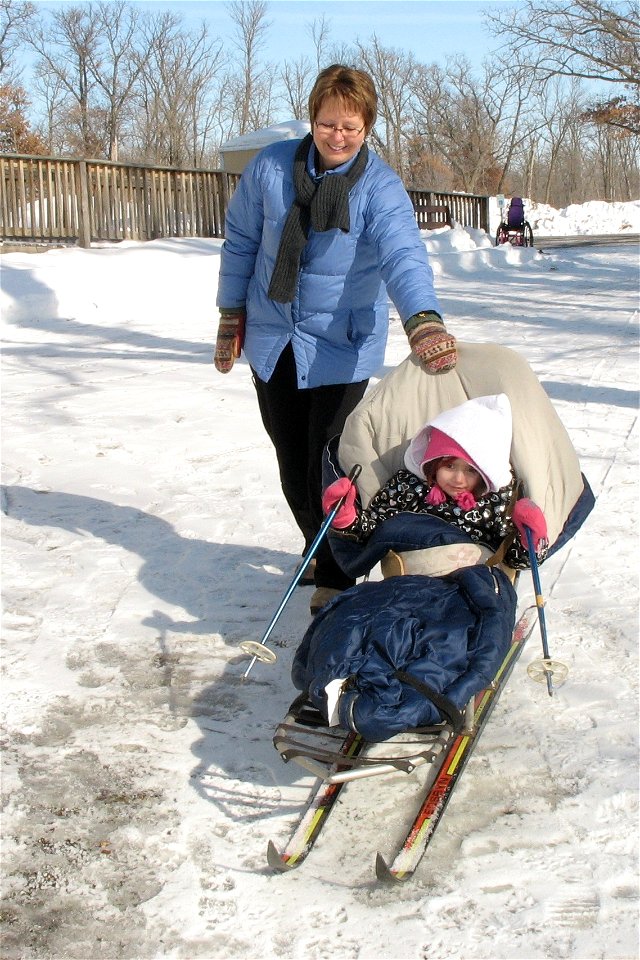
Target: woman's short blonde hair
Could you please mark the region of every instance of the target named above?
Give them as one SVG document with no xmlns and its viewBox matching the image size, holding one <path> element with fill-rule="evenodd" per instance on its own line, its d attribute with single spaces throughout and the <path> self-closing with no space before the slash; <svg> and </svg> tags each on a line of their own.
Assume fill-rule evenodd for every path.
<svg viewBox="0 0 640 960">
<path fill-rule="evenodd" d="M 369 74 L 358 69 L 335 63 L 321 71 L 316 80 L 309 98 L 309 115 L 312 126 L 325 99 L 335 98 L 362 117 L 368 134 L 374 125 L 377 115 L 377 95 L 373 81 Z"/>
</svg>

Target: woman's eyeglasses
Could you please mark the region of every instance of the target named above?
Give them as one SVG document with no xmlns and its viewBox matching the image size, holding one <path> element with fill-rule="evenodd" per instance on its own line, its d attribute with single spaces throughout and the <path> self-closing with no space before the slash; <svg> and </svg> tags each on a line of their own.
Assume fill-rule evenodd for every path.
<svg viewBox="0 0 640 960">
<path fill-rule="evenodd" d="M 359 128 L 347 125 L 343 126 L 339 126 L 336 124 L 315 121 L 315 125 L 318 132 L 324 135 L 329 135 L 336 132 L 342 133 L 343 137 L 346 139 L 357 137 L 363 131 L 365 126 L 364 124 Z"/>
</svg>

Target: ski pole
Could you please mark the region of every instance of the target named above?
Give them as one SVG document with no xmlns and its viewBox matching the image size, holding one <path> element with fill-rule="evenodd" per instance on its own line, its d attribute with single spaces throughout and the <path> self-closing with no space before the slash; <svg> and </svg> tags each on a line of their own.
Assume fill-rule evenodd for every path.
<svg viewBox="0 0 640 960">
<path fill-rule="evenodd" d="M 350 486 L 325 519 L 282 599 L 263 636 L 259 642 L 249 640 L 241 643 L 240 648 L 243 652 L 252 655 L 252 659 L 241 679 L 246 679 L 256 661 L 272 663 L 276 661 L 276 654 L 265 645 L 270 635 L 291 596 L 317 550 L 323 538 L 329 529 L 333 520 L 344 502 L 351 486 L 353 486 L 362 469 L 359 464 L 355 464 L 349 474 Z"/>
<path fill-rule="evenodd" d="M 529 527 L 525 527 L 528 551 L 529 552 L 538 618 L 541 636 L 543 653 L 543 663 L 550 667 L 550 656 L 549 652 L 544 609 L 544 599 L 542 595 L 538 564 L 533 537 L 533 533 Z M 549 696 L 553 696 L 553 687 L 552 678 L 553 670 L 545 669 L 546 682 Z"/>
</svg>

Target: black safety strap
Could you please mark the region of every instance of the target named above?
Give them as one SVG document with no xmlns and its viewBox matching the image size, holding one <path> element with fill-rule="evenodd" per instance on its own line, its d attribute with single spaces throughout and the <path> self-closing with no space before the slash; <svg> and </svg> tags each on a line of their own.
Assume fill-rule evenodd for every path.
<svg viewBox="0 0 640 960">
<path fill-rule="evenodd" d="M 394 676 L 401 681 L 406 683 L 422 694 L 427 699 L 434 704 L 443 716 L 451 725 L 455 733 L 460 733 L 464 725 L 464 714 L 449 698 L 405 671 L 396 671 Z"/>
</svg>

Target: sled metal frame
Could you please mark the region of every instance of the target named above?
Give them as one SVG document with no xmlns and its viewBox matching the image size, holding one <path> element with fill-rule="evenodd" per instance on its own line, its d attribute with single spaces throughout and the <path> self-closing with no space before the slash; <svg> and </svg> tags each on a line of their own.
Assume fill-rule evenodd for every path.
<svg viewBox="0 0 640 960">
<path fill-rule="evenodd" d="M 274 745 L 284 762 L 294 761 L 304 769 L 328 783 L 335 784 L 401 772 L 409 775 L 425 765 L 434 764 L 457 734 L 449 722 L 408 731 L 382 743 L 366 743 L 367 755 L 346 756 L 340 750 L 350 732 L 340 728 L 301 722 L 290 712 L 277 728 L 273 740 Z M 471 698 L 465 711 L 463 733 L 472 735 L 474 731 L 475 698 Z M 380 756 L 370 752 L 379 750 L 385 750 Z"/>
</svg>

